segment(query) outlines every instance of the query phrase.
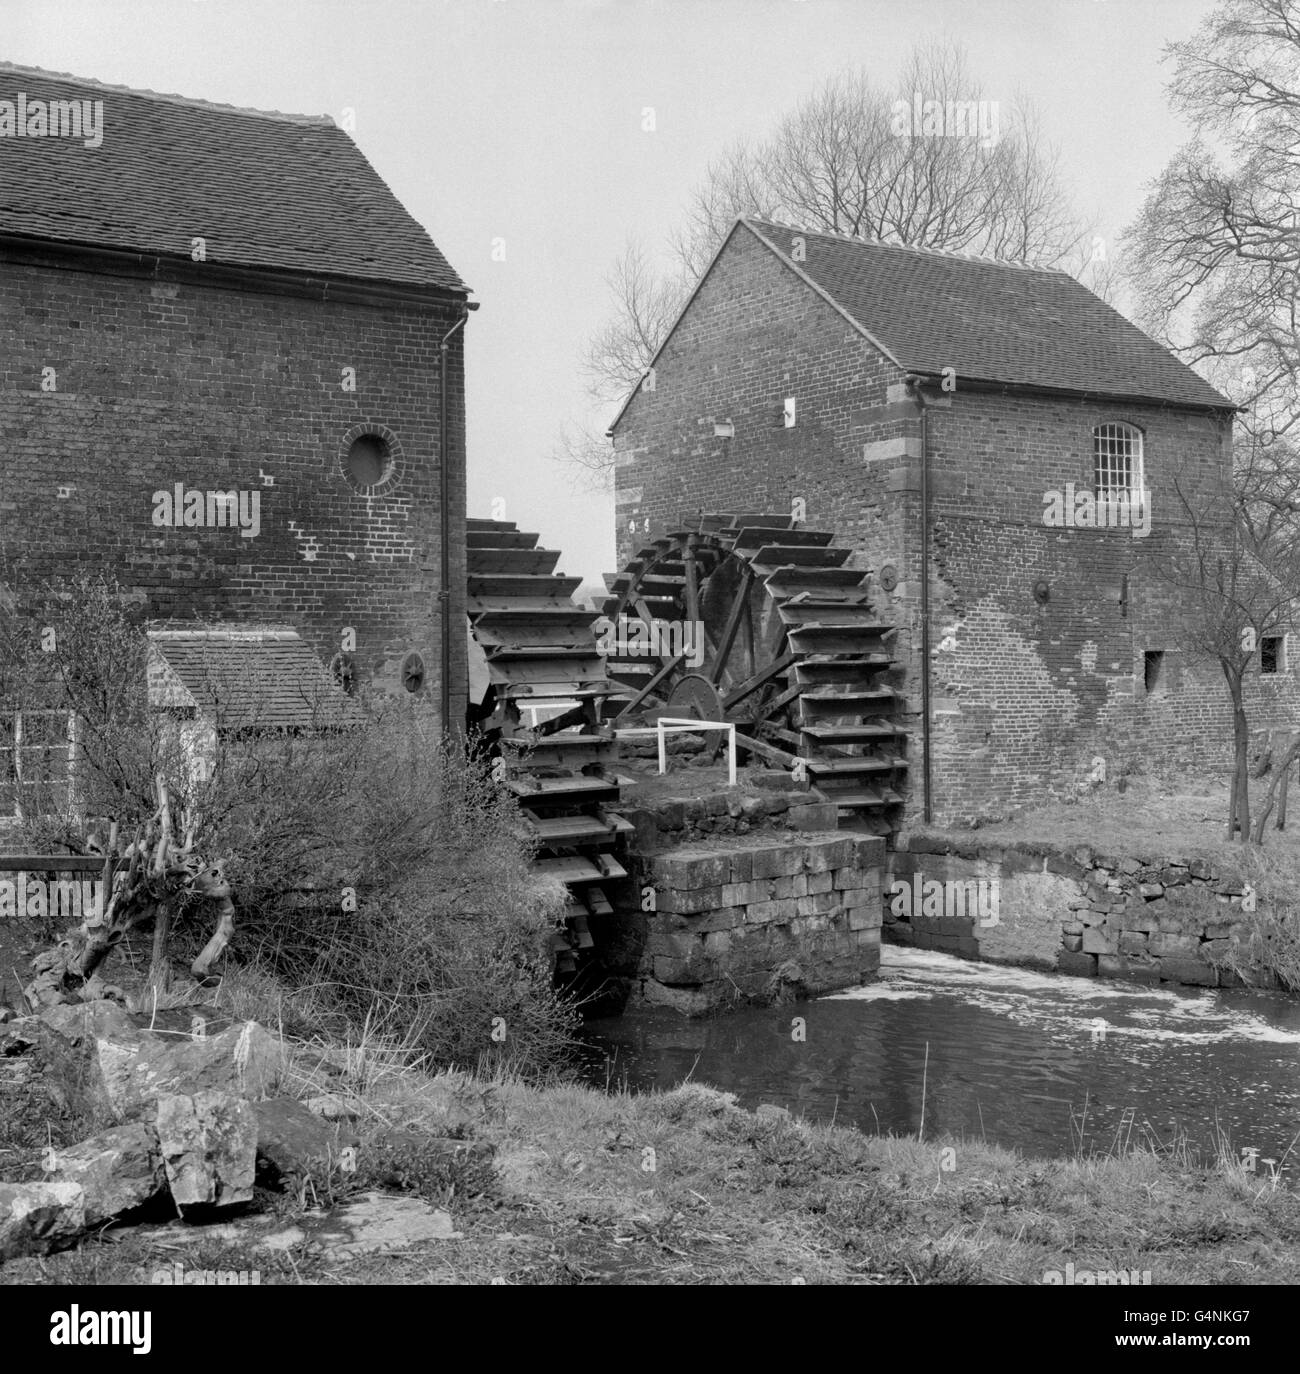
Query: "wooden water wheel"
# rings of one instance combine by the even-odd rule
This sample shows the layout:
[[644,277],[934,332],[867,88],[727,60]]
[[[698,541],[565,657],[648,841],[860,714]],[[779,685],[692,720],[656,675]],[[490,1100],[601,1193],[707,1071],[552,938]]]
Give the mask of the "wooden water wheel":
[[605,718],[618,725],[639,716],[669,715],[734,722],[738,748],[807,780],[838,808],[840,823],[880,834],[892,833],[900,823],[907,733],[897,722],[902,700],[882,679],[895,662],[887,645],[895,627],[879,623],[870,605],[866,573],[846,567],[852,551],[835,545],[833,533],[797,527],[790,517],[777,514],[710,514],[666,534],[639,551],[623,572],[606,579],[610,594],[603,608],[619,651],[608,658],[609,676],[624,690],[605,704]]
[[588,918],[612,913],[602,885],[627,876],[618,856],[631,824],[616,811],[620,782],[613,768],[617,746],[611,728],[601,724],[601,703],[619,688],[609,681],[592,626],[599,613],[579,607],[572,599],[581,579],[555,573],[560,553],[538,547],[539,536],[502,521],[469,519],[467,608],[471,637],[471,681],[484,689],[470,691],[469,725],[502,760],[505,784],[516,796],[538,844],[537,869],[562,880],[570,892],[569,913],[553,941],[557,973],[575,973],[579,955],[593,946]]

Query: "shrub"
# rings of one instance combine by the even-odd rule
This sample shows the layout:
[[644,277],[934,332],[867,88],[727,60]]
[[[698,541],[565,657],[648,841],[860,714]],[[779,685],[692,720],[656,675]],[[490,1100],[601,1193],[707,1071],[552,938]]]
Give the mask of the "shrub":
[[[447,738],[426,705],[411,697],[361,699],[362,725],[330,728],[326,701],[306,701],[321,729],[276,733],[249,723],[218,733],[174,701],[163,711],[148,696],[152,656],[138,607],[115,585],[103,579],[78,579],[33,590],[26,615],[0,597],[0,694],[10,706],[69,714],[78,721],[74,790],[56,770],[23,801],[37,849],[87,848],[91,815],[119,823],[119,850],[155,812],[171,822],[174,842],[192,840],[192,859],[222,864],[236,903],[235,954],[284,985],[294,1016],[310,1025],[385,1026],[385,1035],[442,1063],[472,1066],[485,1057],[529,1075],[558,1067],[572,1042],[577,1016],[552,990],[549,936],[568,899],[559,884],[538,884],[522,815],[512,796],[493,781],[490,760]],[[212,933],[213,905],[180,889],[165,889],[174,954],[191,959]],[[257,682],[236,682],[228,662],[215,652],[204,673],[212,702],[259,697]],[[137,948],[127,939],[116,947],[113,976],[127,971]],[[194,768],[194,745],[215,748],[215,769]]]
[[504,1062],[529,1077],[553,1069],[566,1059],[577,1023],[576,1012],[553,991],[548,939],[568,899],[560,884],[541,884],[531,870],[532,849],[515,799],[492,780],[490,761],[440,734],[427,713],[408,703],[385,699],[371,703],[371,723],[348,734],[264,742],[224,761],[219,820],[208,847],[230,856],[226,867],[237,894],[239,951],[292,988],[311,991],[325,1012],[342,1013],[356,1030],[378,1020],[390,1035],[446,1066]]

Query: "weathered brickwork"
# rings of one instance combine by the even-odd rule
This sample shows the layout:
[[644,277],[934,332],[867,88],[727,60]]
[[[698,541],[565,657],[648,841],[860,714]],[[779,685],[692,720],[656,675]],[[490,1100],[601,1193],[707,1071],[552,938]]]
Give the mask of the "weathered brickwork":
[[[809,525],[832,527],[864,554],[853,566],[873,566],[897,548],[903,498],[883,481],[864,481],[863,446],[901,438],[910,428],[900,408],[886,405],[886,387],[903,375],[866,342],[847,320],[774,261],[770,253],[748,235],[738,235],[706,279],[655,368],[654,389],[637,392],[616,432],[618,552],[621,565],[641,543],[648,519],[652,530],[701,510],[785,511],[802,499]],[[793,394],[798,399],[798,424],[789,430],[782,425],[782,401]],[[735,438],[714,437],[713,423],[731,420]]]
[[[1232,438],[1225,419],[1207,411],[964,388],[958,376],[950,393],[930,388],[926,422],[931,478],[932,797],[937,822],[997,814],[1045,797],[1074,795],[1101,758],[1111,775],[1129,765],[1224,762],[1231,738],[1229,697],[1217,666],[1191,661],[1181,627],[1190,605],[1155,573],[1162,552],[1186,534],[1171,482],[1198,489],[1229,468]],[[786,510],[802,498],[808,525],[831,529],[856,551],[851,567],[897,569],[897,586],[887,595],[873,578],[874,605],[884,621],[898,626],[892,685],[904,692],[911,739],[911,806],[920,798],[920,417],[901,372],[828,302],[747,233],[733,235],[655,364],[652,389],[638,390],[615,427],[618,545],[622,563],[651,534],[698,510]],[[1150,534],[1137,538],[1130,529],[1051,529],[1043,524],[1045,492],[1093,488],[1093,426],[1124,422],[1142,430],[1146,485],[1152,490]],[[1300,719],[1300,695],[1293,670],[1247,683],[1251,725],[1262,729]],[[1145,654],[1164,653],[1155,691],[1145,689]],[[782,401],[795,397],[798,423],[782,427]],[[731,421],[735,437],[714,437],[716,421]]]
[[[4,580],[22,589],[77,571],[110,575],[132,591],[150,615],[289,623],[328,661],[339,650],[344,627],[355,629],[358,677],[392,687],[407,652],[419,651],[426,668],[425,694],[436,702],[439,690],[439,341],[462,312],[453,300],[341,301],[316,282],[314,293],[262,292],[254,278],[242,290],[206,286],[198,268],[153,276],[43,265],[14,256],[0,257],[0,438],[4,451],[3,530]],[[255,538],[235,528],[158,527],[152,493],[188,490],[256,492],[260,510]],[[452,624],[464,625],[464,397],[461,334],[449,350]],[[376,492],[360,493],[341,467],[349,439],[364,430],[388,437],[396,460],[392,481]],[[464,715],[464,633],[452,637],[453,719]],[[348,368],[355,369],[355,391],[342,386]]]

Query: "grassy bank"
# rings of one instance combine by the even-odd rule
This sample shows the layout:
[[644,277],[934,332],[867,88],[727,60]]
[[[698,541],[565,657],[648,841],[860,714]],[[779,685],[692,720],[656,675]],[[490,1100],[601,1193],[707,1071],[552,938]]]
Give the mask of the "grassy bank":
[[[924,827],[925,833],[939,833],[996,844],[1037,843],[1064,849],[1087,846],[1099,853],[1208,859],[1277,878],[1279,883],[1300,881],[1300,818],[1293,805],[1287,830],[1277,831],[1271,818],[1261,848],[1227,839],[1228,784],[1217,776],[1132,774],[1119,781],[1103,785],[1072,801],[1036,804],[997,822],[982,822],[977,829]],[[1257,804],[1267,790],[1267,779],[1253,781],[1252,801]]]
[[[260,1269],[263,1283],[752,1284],[1039,1284],[1050,1269],[1150,1270],[1152,1284],[1286,1284],[1300,1282],[1300,1197],[1225,1157],[1216,1168],[1194,1168],[1176,1153],[1134,1149],[1109,1157],[1035,1162],[990,1145],[865,1136],[854,1129],[805,1124],[772,1107],[744,1112],[726,1095],[693,1083],[661,1094],[604,1093],[570,1083],[531,1086],[500,1074],[462,1084],[486,1109],[467,1134],[495,1146],[495,1161],[452,1164],[421,1145],[422,1129],[443,1130],[441,1079],[371,1050],[356,1085],[363,1098],[361,1167],[352,1175],[324,1172],[288,1196],[259,1195],[258,1205],[288,1219],[366,1188],[414,1191],[449,1211],[461,1238],[324,1268],[305,1245],[273,1256],[235,1240],[177,1247],[174,1238],[143,1239],[140,1230],[111,1231],[61,1255],[0,1265],[0,1283],[148,1283],[151,1270],[181,1258],[194,1268]],[[304,1096],[322,1086],[311,1071],[321,1049],[303,1046],[293,1090]]]

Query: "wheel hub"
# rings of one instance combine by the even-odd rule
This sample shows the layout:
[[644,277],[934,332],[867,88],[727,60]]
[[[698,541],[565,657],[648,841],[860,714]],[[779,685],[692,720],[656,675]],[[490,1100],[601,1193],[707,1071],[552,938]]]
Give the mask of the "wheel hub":
[[677,680],[668,695],[664,714],[697,720],[720,721],[726,719],[721,699],[712,682],[704,674],[688,673]]

